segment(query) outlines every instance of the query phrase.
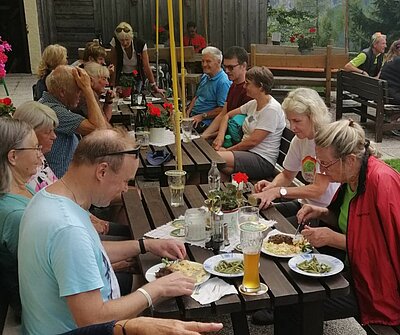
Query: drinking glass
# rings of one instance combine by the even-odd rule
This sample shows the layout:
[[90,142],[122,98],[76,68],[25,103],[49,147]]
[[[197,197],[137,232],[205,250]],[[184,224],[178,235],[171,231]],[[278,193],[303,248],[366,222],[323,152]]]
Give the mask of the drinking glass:
[[166,175],[168,179],[168,183],[170,191],[171,199],[171,205],[172,207],[176,207],[183,206],[184,204],[183,196],[185,184],[185,181],[186,171],[174,170],[170,170],[165,172],[165,176]]
[[190,208],[185,211],[185,236],[187,241],[203,241],[206,237],[206,211],[201,208]]
[[147,147],[149,144],[149,131],[146,131],[144,127],[137,127],[136,130],[135,135],[136,133],[136,138],[137,144],[141,145],[143,147]]
[[250,206],[244,206],[239,208],[238,221],[239,225],[240,224],[244,222],[254,222],[258,223],[259,221],[259,209],[258,207]]
[[193,126],[193,119],[191,118],[183,118],[181,122],[181,125],[183,137],[183,142],[187,143],[191,142],[191,138]]
[[239,224],[240,236],[240,242],[243,254],[244,254],[244,275],[242,283],[239,288],[242,294],[257,295],[265,293],[268,289],[267,285],[260,283],[259,272],[259,265],[260,253],[263,241],[264,235],[263,233],[266,228],[265,226],[253,221],[247,221]]

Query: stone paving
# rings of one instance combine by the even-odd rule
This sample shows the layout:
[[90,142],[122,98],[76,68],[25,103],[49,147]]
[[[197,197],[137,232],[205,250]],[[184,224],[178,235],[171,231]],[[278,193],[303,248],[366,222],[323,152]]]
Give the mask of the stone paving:
[[[17,107],[22,103],[26,101],[32,100],[32,86],[37,80],[36,76],[28,74],[9,74],[6,78],[6,83],[13,103]],[[347,319],[330,321],[324,323],[324,335],[364,335],[366,333],[358,323],[352,318]],[[400,137],[393,136],[391,133],[384,134],[383,142],[376,146],[382,153],[384,158],[400,158]],[[249,322],[251,335],[273,335],[273,326],[254,326]],[[214,318],[215,321],[224,322],[224,329],[217,334],[224,335],[233,334],[230,318],[226,316]],[[11,321],[5,329],[4,334],[14,335],[18,333],[19,328],[14,325],[10,325]],[[0,98],[5,96],[4,88],[0,85]],[[150,183],[141,180],[141,185],[144,187]],[[367,130],[367,136],[373,137],[373,133]],[[334,105],[331,109],[334,115]],[[353,119],[358,120],[356,116]]]

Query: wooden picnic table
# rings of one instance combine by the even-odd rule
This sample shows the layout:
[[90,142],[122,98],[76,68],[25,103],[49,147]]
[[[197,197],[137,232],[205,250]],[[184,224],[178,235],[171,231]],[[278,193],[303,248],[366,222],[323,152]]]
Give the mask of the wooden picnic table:
[[[198,138],[189,143],[182,142],[182,158],[183,170],[189,173],[198,173],[200,178],[200,183],[207,183],[207,176],[213,161],[217,162],[218,169],[222,169],[225,165],[225,162],[211,146],[207,141],[202,138]],[[151,146],[142,148],[139,155],[140,159],[137,175],[143,175],[147,176],[158,177],[161,186],[167,186],[167,179],[165,175],[165,171],[175,169],[177,165],[176,154],[176,146],[175,143],[161,147]],[[146,156],[148,152],[162,149],[166,149],[175,157],[170,161],[158,166],[154,166],[148,163]],[[128,104],[123,104],[119,106],[119,111],[113,114],[112,123],[122,123],[128,126],[130,118],[135,116]],[[156,104],[159,108],[163,108],[161,104]]]
[[[246,314],[264,308],[274,308],[275,319],[274,330],[274,335],[323,335],[323,302],[329,297],[335,297],[349,294],[349,283],[339,274],[322,279],[305,277],[291,271],[288,266],[287,259],[277,258],[261,255],[260,260],[260,272],[261,280],[270,287],[268,293],[259,296],[237,295],[228,295],[211,304],[202,305],[190,297],[180,297],[168,300],[154,306],[154,316],[169,317],[184,319],[193,319],[224,314],[230,314],[235,335],[245,335],[249,333]],[[145,233],[162,225],[184,214],[187,208],[203,206],[208,185],[187,185],[184,192],[185,206],[175,208],[170,206],[170,195],[168,187],[154,188],[142,188],[142,201],[136,191],[129,191],[122,196],[134,238],[141,238]],[[276,228],[283,232],[294,233],[294,227],[273,207],[262,212],[263,217],[277,221]],[[188,259],[202,263],[208,258],[214,255],[214,251],[186,244]],[[139,262],[143,273],[156,264],[160,263],[161,259],[151,254],[139,255]],[[226,280],[238,288],[241,283],[242,278]],[[294,315],[299,321],[294,323]]]

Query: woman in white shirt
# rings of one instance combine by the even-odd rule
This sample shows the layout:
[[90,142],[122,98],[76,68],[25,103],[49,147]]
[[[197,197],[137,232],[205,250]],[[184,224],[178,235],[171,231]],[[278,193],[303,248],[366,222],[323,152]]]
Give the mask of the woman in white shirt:
[[[331,119],[329,112],[323,100],[316,91],[308,88],[299,88],[290,92],[283,102],[282,107],[290,124],[290,128],[296,134],[291,143],[287,155],[283,163],[284,170],[274,178],[272,182],[264,180],[259,181],[255,186],[255,197],[261,198],[260,208],[268,207],[274,199],[293,199],[293,201],[280,203],[277,207],[285,217],[293,217],[301,207],[302,203],[308,203],[322,207],[326,207],[330,202],[339,185],[336,183],[330,183],[328,177],[320,172],[316,159],[314,138],[316,132],[321,125],[328,124]],[[300,171],[305,181],[310,184],[298,187],[290,186],[299,171]]]
[[121,22],[116,28],[114,32],[114,36],[110,43],[111,45],[111,61],[116,70],[111,76],[110,85],[113,86],[118,85],[119,79],[122,74],[126,76],[131,76],[135,77],[136,83],[136,88],[140,93],[145,78],[147,77],[154,93],[163,93],[164,91],[158,88],[153,75],[149,62],[146,42],[140,38],[134,37],[131,25],[125,22]]
[[[280,142],[282,133],[285,127],[285,121],[284,114],[279,103],[270,94],[273,84],[273,74],[265,67],[259,67],[255,66],[246,73],[245,87],[248,96],[254,99],[250,101],[238,108],[231,111],[222,119],[218,134],[213,144],[218,153],[225,161],[226,165],[222,171],[222,178],[225,182],[229,179],[229,175],[235,172],[244,172],[252,179],[258,180],[268,176],[272,176],[279,151]],[[238,114],[245,114],[246,118],[243,124],[243,136],[242,141],[228,148],[222,147],[229,118],[233,117]]]

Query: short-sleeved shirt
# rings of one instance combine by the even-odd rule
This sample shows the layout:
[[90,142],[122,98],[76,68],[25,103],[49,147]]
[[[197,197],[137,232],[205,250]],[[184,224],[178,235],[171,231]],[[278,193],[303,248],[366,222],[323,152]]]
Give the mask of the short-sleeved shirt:
[[81,122],[86,119],[82,116],[72,112],[52,95],[48,92],[44,92],[42,98],[38,101],[48,106],[54,110],[59,120],[59,124],[55,131],[57,137],[54,142],[51,151],[45,155],[46,158],[49,165],[57,177],[60,178],[64,175],[72,159],[74,153],[79,141],[76,132]]
[[58,179],[53,172],[47,162],[44,156],[41,157],[42,163],[42,165],[37,169],[37,173],[33,176],[32,177],[28,183],[28,184],[35,192],[39,192],[42,189],[54,183]]
[[[300,171],[304,180],[310,183],[314,182],[316,174],[320,173],[316,160],[315,145],[314,139],[307,139],[309,138],[299,139],[296,135],[292,140],[287,154],[283,163],[284,168],[289,171],[296,172]],[[341,185],[338,183],[329,183],[329,184],[324,194],[320,197],[316,199],[299,199],[303,203],[307,203],[322,207],[327,207],[330,203],[337,189]]]
[[[15,194],[7,193],[0,197],[0,265],[2,275],[0,279],[1,287],[0,289],[6,294],[12,297],[13,301],[18,304],[20,303],[15,300],[19,300],[18,285],[17,255],[19,232],[20,223],[25,209],[31,199],[21,195]],[[35,193],[31,187],[27,186],[28,191],[33,195]]]
[[51,335],[58,334],[72,330],[77,327],[66,302],[66,297],[72,295],[99,289],[104,301],[120,297],[119,287],[115,285],[115,276],[108,257],[103,248],[99,237],[90,220],[88,212],[68,198],[50,193],[43,189],[32,198],[21,221],[18,256],[19,264],[20,292],[23,309],[22,318],[23,334]]
[[[209,75],[205,74],[202,75],[200,83],[196,92],[196,96],[197,98],[191,113],[192,117],[193,116],[205,113],[210,111],[218,107],[223,107],[225,103],[229,89],[231,85],[231,82],[228,78],[227,74],[221,69],[215,76],[211,77]],[[213,121],[210,119],[206,119],[202,121],[202,122],[208,125]]]
[[[129,58],[124,48],[122,48],[123,54],[123,58],[122,73],[132,73],[133,70],[137,69],[138,62],[136,54],[136,51],[134,47],[134,43],[131,43],[132,51],[132,56],[133,57]],[[117,46],[116,45],[115,38],[113,37],[109,44],[113,47]],[[145,44],[143,48],[143,52],[147,50],[147,45]]]
[[238,84],[232,83],[232,84],[229,89],[226,101],[227,107],[227,112],[228,112],[237,108],[238,108],[249,101],[253,99],[248,96],[247,97],[247,92],[244,86],[245,82]]
[[265,107],[260,110],[257,110],[257,103],[255,99],[248,102],[240,107],[241,114],[245,114],[247,116],[243,124],[243,140],[249,137],[254,130],[258,129],[268,131],[269,133],[264,139],[264,140],[250,150],[249,151],[257,154],[265,159],[273,165],[275,165],[279,153],[279,149],[282,133],[286,125],[284,115],[280,103],[271,96],[270,100]]
[[200,53],[202,49],[203,49],[207,46],[205,38],[199,34],[196,33],[194,37],[193,38],[187,35],[184,35],[184,41],[183,39],[184,46],[193,46],[196,53]]

